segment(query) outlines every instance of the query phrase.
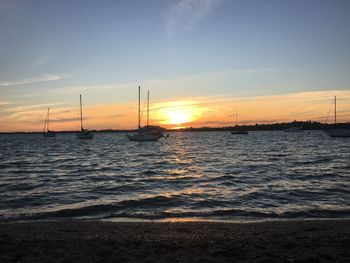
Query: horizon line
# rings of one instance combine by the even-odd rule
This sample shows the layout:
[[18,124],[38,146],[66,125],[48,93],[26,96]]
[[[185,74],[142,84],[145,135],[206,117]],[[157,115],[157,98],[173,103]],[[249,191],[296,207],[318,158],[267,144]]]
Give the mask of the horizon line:
[[[164,128],[167,132],[187,130],[198,130],[205,129],[209,130],[220,129],[224,130],[225,129],[231,129],[237,127],[253,127],[260,126],[277,125],[275,126],[282,125],[289,125],[297,123],[300,124],[307,123],[311,124],[315,124],[323,126],[333,126],[350,125],[350,122],[340,122],[335,124],[333,123],[325,123],[317,121],[310,121],[312,120],[305,121],[301,121],[295,120],[290,122],[284,122],[262,123],[258,123],[246,125],[219,126],[215,126],[211,127],[209,126],[193,127],[180,127],[168,128]],[[132,129],[116,129],[108,128],[106,129],[88,129],[89,131],[94,132],[132,132],[138,130],[138,128]],[[43,133],[43,131],[0,131],[0,134],[19,134],[30,133],[32,134]],[[59,130],[52,132],[59,133],[75,133],[80,131],[78,130]]]

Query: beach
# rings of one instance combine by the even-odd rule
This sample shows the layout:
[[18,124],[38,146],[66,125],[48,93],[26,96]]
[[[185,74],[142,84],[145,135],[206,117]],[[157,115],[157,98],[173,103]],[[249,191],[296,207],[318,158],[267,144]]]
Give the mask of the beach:
[[200,222],[115,222],[71,220],[67,221],[53,221],[0,223],[0,262],[7,262],[350,262],[350,220],[315,220],[293,221],[277,221],[246,223]]

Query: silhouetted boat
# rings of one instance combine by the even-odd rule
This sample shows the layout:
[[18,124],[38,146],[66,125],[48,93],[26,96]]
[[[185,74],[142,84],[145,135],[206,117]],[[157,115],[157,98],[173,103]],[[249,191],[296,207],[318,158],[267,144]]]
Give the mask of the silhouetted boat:
[[233,135],[244,134],[248,134],[248,131],[244,130],[242,130],[236,129],[238,130],[231,131],[232,136]]
[[50,131],[49,128],[49,109],[48,107],[47,114],[45,121],[43,132],[43,136],[49,138],[56,137],[56,133],[54,131]]
[[[330,128],[332,129],[327,129],[326,132],[327,133],[332,137],[350,137],[350,129],[348,128]],[[336,95],[334,98],[334,125],[336,125],[337,121],[337,114]]]
[[248,131],[242,128],[239,128],[238,125],[237,121],[238,117],[237,110],[236,112],[236,123],[233,131],[231,131],[232,136],[233,135],[248,134]]
[[77,138],[80,139],[92,139],[94,137],[94,133],[93,135],[89,130],[83,128],[82,111],[82,97],[80,94],[80,117],[81,127],[81,131],[77,133]]
[[288,129],[283,130],[285,131],[283,132],[296,133],[303,132],[302,127],[292,127]]
[[130,134],[127,133],[126,135],[130,141],[156,141],[163,137],[163,128],[159,126],[155,126],[149,125],[149,93],[148,91],[147,100],[147,125],[141,128],[141,121],[140,102],[140,85],[138,88],[138,128],[137,132]]

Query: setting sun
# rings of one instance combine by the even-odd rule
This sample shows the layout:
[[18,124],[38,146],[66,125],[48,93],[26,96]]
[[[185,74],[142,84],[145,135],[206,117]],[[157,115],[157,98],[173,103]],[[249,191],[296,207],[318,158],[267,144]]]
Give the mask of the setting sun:
[[201,118],[203,111],[205,107],[200,106],[200,102],[191,100],[181,100],[177,101],[167,101],[159,102],[155,104],[154,116],[156,116],[155,120],[159,123],[165,127],[170,128],[177,128],[183,124],[190,125],[194,122]]
[[190,121],[191,113],[189,112],[185,112],[184,110],[178,109],[174,109],[176,110],[167,110],[167,119],[168,117],[167,123],[170,124],[181,124],[186,123]]

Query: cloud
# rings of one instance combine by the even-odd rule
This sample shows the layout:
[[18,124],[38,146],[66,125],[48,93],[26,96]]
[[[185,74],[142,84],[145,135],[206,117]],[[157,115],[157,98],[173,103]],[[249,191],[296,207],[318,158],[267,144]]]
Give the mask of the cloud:
[[24,79],[20,80],[16,80],[7,82],[0,82],[0,87],[3,86],[10,86],[23,85],[36,83],[40,82],[44,82],[60,80],[69,77],[66,75],[63,74],[59,75],[45,75],[40,77]]
[[155,99],[165,99],[170,97],[174,99],[186,97],[198,97],[198,91],[193,87],[201,87],[201,96],[217,94],[217,87],[221,87],[224,90],[223,93],[232,92],[242,95],[250,92],[250,88],[241,88],[240,84],[247,80],[255,79],[254,74],[258,77],[266,73],[272,75],[285,70],[277,67],[263,67],[261,68],[247,68],[223,71],[209,72],[205,74],[195,74],[183,75],[166,78],[157,78],[142,79],[138,81],[133,81],[121,83],[99,83],[95,85],[58,85],[49,89],[44,91],[39,89],[30,93],[26,94],[7,96],[13,98],[21,97],[21,99],[28,99],[22,97],[55,96],[63,96],[73,98],[79,94],[89,93],[89,97],[96,98],[106,99],[108,94],[107,102],[114,98],[113,102],[123,103],[130,101],[135,102],[137,97],[137,87],[141,86],[144,100],[147,89],[151,91],[151,102]]
[[[53,119],[50,119],[51,122],[58,123],[71,122],[75,122],[80,121],[80,117],[72,117],[70,118]],[[82,119],[86,120],[90,118],[85,117]]]
[[11,102],[5,101],[4,100],[0,100],[0,106],[12,104]]
[[42,55],[38,57],[36,61],[34,61],[33,66],[35,68],[39,68],[46,65],[51,59],[52,61],[52,52],[47,51],[42,54]]
[[[152,124],[164,126],[170,128],[176,127],[231,126],[235,124],[235,112],[238,111],[238,125],[261,123],[286,122],[296,120],[309,120],[327,122],[332,122],[333,113],[332,106],[334,94],[338,97],[338,115],[339,122],[348,122],[350,115],[350,90],[328,90],[326,91],[316,91],[258,96],[237,96],[233,94],[226,94],[218,96],[190,97],[180,99],[154,100],[151,106],[150,119]],[[93,105],[84,107],[84,127],[91,129],[124,129],[135,128],[137,124],[137,108],[134,102]],[[46,104],[37,104],[35,105],[25,105],[17,107],[11,107],[10,111],[0,110],[0,131],[41,131],[46,115]],[[56,107],[51,111],[50,118],[52,122],[52,130],[79,130],[79,109],[68,105],[68,107]],[[169,113],[174,113],[184,117],[184,123],[178,124],[170,123]]]
[[217,7],[221,0],[179,0],[171,9],[166,18],[166,26],[168,34],[171,35],[175,34],[178,30],[182,30],[189,31],[193,29],[195,25],[199,23],[203,19],[216,7]]
[[[155,105],[153,109],[154,115],[164,118],[163,112],[176,110],[178,109],[191,111],[192,120],[184,126],[200,127],[203,126],[229,126],[235,124],[235,112],[238,111],[238,124],[272,123],[277,122],[287,122],[295,120],[309,120],[325,122],[330,121],[329,109],[332,107],[332,99],[335,94],[340,98],[339,101],[338,113],[339,121],[344,122],[349,121],[350,111],[349,103],[350,99],[350,92],[347,90],[330,90],[326,91],[317,91],[272,95],[238,97],[233,94],[229,95],[201,97],[192,97],[192,104],[185,98],[181,101],[160,101],[154,103]],[[167,128],[173,126],[165,124]]]
[[3,112],[16,113],[24,112],[32,110],[41,109],[54,106],[55,105],[63,105],[66,103],[62,102],[56,102],[58,103],[44,104],[26,105],[20,106],[10,107],[3,110]]

